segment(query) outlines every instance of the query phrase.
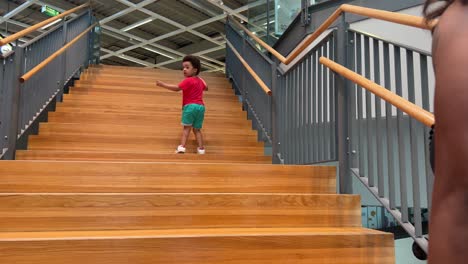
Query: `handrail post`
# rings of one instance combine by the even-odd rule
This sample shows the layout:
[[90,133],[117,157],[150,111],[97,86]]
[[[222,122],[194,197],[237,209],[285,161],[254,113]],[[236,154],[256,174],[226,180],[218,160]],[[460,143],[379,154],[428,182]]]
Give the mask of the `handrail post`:
[[21,95],[20,90],[22,85],[19,80],[19,76],[21,76],[23,71],[25,58],[24,57],[24,48],[19,46],[17,40],[17,44],[15,48],[14,60],[14,78],[11,86],[3,88],[5,89],[4,101],[6,113],[5,114],[4,126],[5,126],[6,135],[4,139],[1,140],[7,140],[7,150],[2,159],[10,160],[14,160],[15,158],[17,138],[18,138],[18,131],[20,119],[20,97]]
[[278,88],[277,83],[278,79],[277,68],[277,60],[272,60],[275,62],[271,64],[271,74],[272,78],[271,87],[272,92],[271,101],[271,126],[272,160],[272,164],[280,164],[281,162],[279,150],[279,137],[277,125],[278,125],[277,105],[277,101],[278,95],[277,96]]
[[[337,145],[339,169],[339,192],[351,194],[352,192],[352,179],[350,173],[349,131],[349,117],[351,112],[349,108],[349,95],[348,82],[345,78],[338,74],[335,74],[335,83],[337,105],[336,118],[337,126]],[[348,65],[347,52],[348,45],[347,40],[347,31],[349,26],[346,22],[345,14],[341,13],[341,21],[339,22],[335,42],[336,61],[343,65]]]
[[[64,87],[65,83],[66,75],[65,77],[67,70],[66,71],[67,61],[67,55],[68,51],[67,51],[62,54],[62,58],[61,60],[62,66],[60,69],[61,72],[59,73],[60,79],[57,89],[59,90],[56,97],[56,101],[58,102],[62,102],[63,100]],[[61,46],[65,46],[68,42],[67,35],[68,37],[68,22],[63,21],[63,25],[62,29],[63,37],[63,45]]]
[[[94,28],[88,32],[87,58],[84,64],[84,68],[88,68],[88,67],[92,60],[93,53],[94,39],[94,34],[95,28]],[[93,22],[92,12],[90,8],[88,11],[89,26],[90,26],[94,23]]]

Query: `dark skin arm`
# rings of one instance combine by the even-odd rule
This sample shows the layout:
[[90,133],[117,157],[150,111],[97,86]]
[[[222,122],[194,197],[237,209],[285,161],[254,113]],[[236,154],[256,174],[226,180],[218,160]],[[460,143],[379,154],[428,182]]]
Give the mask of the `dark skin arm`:
[[205,86],[204,91],[208,91],[208,86],[205,81],[201,78],[200,78],[204,84]]
[[430,222],[429,253],[429,264],[465,263],[468,258],[468,127],[468,26],[468,6],[463,6],[458,0],[441,17],[436,33],[433,53],[435,66],[436,83],[435,106],[436,134],[435,161],[436,166],[432,209]]
[[156,80],[156,85],[167,89],[173,91],[175,91],[176,92],[181,90],[177,85],[171,84],[166,83],[158,80],[157,82]]

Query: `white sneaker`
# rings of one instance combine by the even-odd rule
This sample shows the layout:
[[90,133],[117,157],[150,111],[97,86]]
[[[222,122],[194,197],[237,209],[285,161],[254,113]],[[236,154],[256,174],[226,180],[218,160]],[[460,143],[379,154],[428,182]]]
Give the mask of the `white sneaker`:
[[205,149],[203,149],[197,148],[197,153],[202,155],[205,154]]
[[186,150],[186,148],[181,145],[179,145],[176,150],[175,153],[178,154],[184,154]]

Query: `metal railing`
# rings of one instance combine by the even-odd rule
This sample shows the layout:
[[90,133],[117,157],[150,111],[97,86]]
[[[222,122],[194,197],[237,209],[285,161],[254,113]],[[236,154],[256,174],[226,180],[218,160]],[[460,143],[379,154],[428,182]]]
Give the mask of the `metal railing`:
[[[430,100],[433,91],[429,89],[430,78],[429,67],[431,61],[430,54],[361,32],[350,29],[345,16],[346,12],[430,30],[437,21],[427,25],[423,18],[360,7],[343,5],[285,58],[233,19],[228,19],[227,40],[239,43],[238,49],[253,45],[261,45],[271,53],[273,60],[259,59],[251,54],[243,54],[243,58],[264,70],[255,71],[265,83],[272,76],[270,87],[272,91],[270,107],[256,108],[256,115],[261,123],[269,121],[272,125],[269,131],[273,149],[273,159],[274,163],[305,164],[339,161],[339,184],[341,193],[352,193],[352,177],[359,179],[395,218],[422,249],[427,252],[428,242],[422,231],[422,207],[430,210],[433,176],[429,161],[428,138],[430,126],[433,122]],[[232,59],[227,59],[227,72],[239,90],[247,89],[260,91],[259,87],[251,86],[239,72],[239,64]],[[362,78],[359,86],[342,76],[346,67],[355,71]],[[333,68],[333,72],[329,69],[326,58],[343,66]],[[377,90],[363,90],[360,85],[366,87],[373,81]],[[265,71],[271,66],[277,70]],[[379,96],[390,101],[384,102]],[[250,43],[251,38],[258,42]],[[395,98],[401,101],[395,103]]]
[[336,93],[333,76],[328,68],[319,63],[319,58],[323,55],[334,59],[335,49],[335,32],[330,32],[295,64],[280,75],[276,97],[276,102],[279,109],[276,116],[279,126],[277,139],[280,144],[278,150],[286,164],[308,164],[336,160],[336,117],[335,113],[336,105]]
[[[254,120],[254,125],[261,133],[263,139],[271,144],[272,127],[271,108],[271,90],[275,74],[275,69],[273,61],[261,53],[234,28],[228,22],[225,27],[227,40],[226,62],[234,66],[226,69],[226,72],[233,82],[234,87],[241,96],[244,106],[248,113],[249,117]],[[250,66],[253,71],[262,80],[256,80],[256,76],[252,76],[248,69]],[[244,59],[239,59],[236,53],[240,55]],[[244,62],[249,66],[247,67],[242,63]],[[235,71],[230,70],[235,68]]]
[[60,17],[55,17],[24,30],[2,40],[6,43],[13,41],[39,27],[63,17],[61,24],[22,45],[17,40],[13,53],[9,56],[0,60],[1,64],[0,75],[1,90],[0,107],[0,146],[2,150],[0,157],[4,159],[14,159],[16,148],[25,148],[27,144],[27,138],[29,134],[38,134],[38,122],[46,120],[48,111],[54,109],[56,101],[61,101],[66,84],[85,67],[92,63],[97,63],[96,52],[97,28],[90,10],[85,11],[72,19],[66,20],[66,16],[87,6],[83,5],[63,13]]

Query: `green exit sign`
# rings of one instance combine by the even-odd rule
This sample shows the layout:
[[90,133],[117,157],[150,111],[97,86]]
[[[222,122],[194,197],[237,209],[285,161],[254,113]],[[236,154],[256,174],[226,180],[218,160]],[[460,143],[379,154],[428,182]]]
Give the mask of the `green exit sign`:
[[52,17],[55,16],[59,15],[60,13],[60,12],[46,5],[44,5],[43,7],[42,5],[41,12],[47,15]]

